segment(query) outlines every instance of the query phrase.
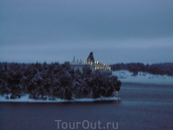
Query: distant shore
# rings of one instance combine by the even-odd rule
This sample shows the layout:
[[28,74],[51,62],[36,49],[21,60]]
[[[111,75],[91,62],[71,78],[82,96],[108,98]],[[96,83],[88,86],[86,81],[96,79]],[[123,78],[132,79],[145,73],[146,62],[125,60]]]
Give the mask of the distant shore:
[[139,72],[138,75],[134,76],[133,77],[133,73],[128,71],[122,70],[120,71],[113,71],[113,75],[117,76],[119,80],[123,83],[136,83],[149,84],[153,84],[168,85],[173,85],[173,76],[161,75],[155,75],[143,72]]

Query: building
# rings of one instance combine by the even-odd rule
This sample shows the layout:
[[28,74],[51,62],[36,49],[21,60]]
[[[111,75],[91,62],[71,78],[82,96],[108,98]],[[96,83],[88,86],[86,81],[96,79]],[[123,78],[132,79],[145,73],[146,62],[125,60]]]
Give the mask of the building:
[[110,74],[108,75],[112,74],[111,67],[98,61],[95,61],[94,59],[93,52],[90,52],[90,53],[86,60],[83,62],[80,60],[79,62],[78,60],[76,61],[74,56],[72,63],[71,61],[71,67],[75,69],[75,70],[78,69],[79,69],[81,72],[84,66],[89,66],[93,71],[97,70],[101,72],[101,73]]

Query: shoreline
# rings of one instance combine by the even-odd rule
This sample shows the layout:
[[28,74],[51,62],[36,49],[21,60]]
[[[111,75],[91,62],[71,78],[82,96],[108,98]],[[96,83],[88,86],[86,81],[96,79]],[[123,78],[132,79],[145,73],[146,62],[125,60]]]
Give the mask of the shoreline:
[[119,80],[123,83],[129,83],[142,84],[146,84],[161,85],[173,85],[173,76],[161,75],[155,75],[143,72],[139,72],[138,75],[134,76],[133,77],[133,73],[125,70],[121,70],[119,71],[113,71],[113,75],[117,76]]
[[167,85],[171,86],[172,85],[173,87],[173,81],[169,80],[168,81],[162,80],[156,79],[158,80],[152,81],[154,80],[149,80],[139,81],[135,81],[135,79],[131,80],[132,79],[121,79],[119,80],[123,83],[121,84],[125,83],[123,84],[129,84],[127,83],[132,84],[142,84],[155,85]]
[[100,102],[104,101],[102,102],[107,101],[118,101],[122,99],[119,97],[108,97],[92,98],[82,98],[69,100],[57,98],[54,100],[50,100],[46,99],[48,100],[38,99],[30,99],[28,94],[24,94],[26,95],[19,97],[21,98],[15,99],[6,99],[4,94],[4,96],[0,96],[0,103],[5,102],[3,103],[8,102],[12,103],[11,102],[21,103],[19,102],[24,103],[69,103],[82,102],[80,103],[85,102]]

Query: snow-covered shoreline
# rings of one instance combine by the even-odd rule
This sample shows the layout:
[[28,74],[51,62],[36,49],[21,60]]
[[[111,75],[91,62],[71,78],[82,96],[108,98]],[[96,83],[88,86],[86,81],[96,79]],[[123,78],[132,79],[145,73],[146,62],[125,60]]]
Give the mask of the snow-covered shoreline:
[[117,76],[119,80],[123,83],[136,83],[149,84],[153,84],[168,85],[173,85],[173,76],[161,75],[155,75],[144,72],[139,72],[138,75],[134,76],[133,77],[133,73],[125,70],[121,70],[119,71],[113,71],[113,75]]
[[94,98],[96,99],[92,98],[84,98],[78,99],[68,100],[57,98],[54,100],[50,100],[46,99],[48,100],[39,99],[35,100],[37,99],[30,99],[28,94],[26,94],[20,97],[21,98],[13,99],[6,99],[4,94],[4,96],[0,96],[0,102],[23,102],[24,104],[24,102],[28,103],[26,102],[31,103],[58,103],[73,102],[90,102],[105,101],[113,101],[120,100],[120,97],[108,97]]

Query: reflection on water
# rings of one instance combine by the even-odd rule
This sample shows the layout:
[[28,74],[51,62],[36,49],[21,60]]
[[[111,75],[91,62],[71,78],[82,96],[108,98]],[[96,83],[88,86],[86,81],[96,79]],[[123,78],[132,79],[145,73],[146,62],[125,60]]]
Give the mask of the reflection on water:
[[[130,84],[123,84],[119,96],[123,99],[119,102],[114,101],[112,102],[105,102],[83,103],[0,103],[0,129],[5,130],[25,130],[23,129],[32,130],[39,130],[37,129],[46,130],[57,130],[57,123],[55,120],[61,120],[60,125],[64,122],[68,123],[84,122],[85,127],[83,128],[80,124],[78,128],[79,130],[86,128],[89,129],[93,129],[90,127],[86,127],[88,122],[93,124],[95,123],[101,122],[102,129],[110,129],[115,129],[111,125],[118,123],[118,130],[151,130],[155,129],[160,130],[173,130],[173,124],[173,90],[172,86],[156,85]],[[107,122],[111,123],[109,128],[105,127]],[[65,127],[66,124],[64,123],[64,127],[59,127],[58,129],[64,129],[62,128],[71,129]]]

